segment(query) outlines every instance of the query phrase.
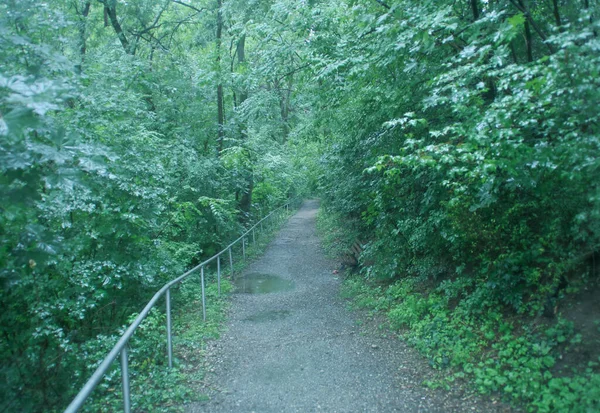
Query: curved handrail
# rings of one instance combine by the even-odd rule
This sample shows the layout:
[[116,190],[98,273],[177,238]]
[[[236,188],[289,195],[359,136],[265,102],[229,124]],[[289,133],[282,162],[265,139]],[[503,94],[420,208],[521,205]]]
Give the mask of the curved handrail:
[[[130,412],[129,393],[129,386],[125,371],[127,370],[127,352],[126,345],[133,335],[135,331],[161,297],[167,292],[168,329],[169,351],[169,359],[171,358],[170,340],[170,300],[169,291],[171,287],[177,284],[192,274],[201,269],[203,278],[203,268],[214,260],[219,258],[223,254],[227,252],[231,253],[231,248],[244,239],[260,225],[278,211],[284,208],[289,209],[290,202],[287,203],[277,208],[256,223],[239,237],[218,253],[197,265],[183,274],[167,283],[158,291],[154,295],[135,319],[129,326],[108,354],[96,369],[89,379],[63,413],[76,413],[83,405],[92,392],[100,382],[118,355],[121,354],[124,405],[124,409],[126,413]],[[203,303],[204,301],[204,280],[202,277]],[[169,366],[171,367],[171,360],[169,360]]]

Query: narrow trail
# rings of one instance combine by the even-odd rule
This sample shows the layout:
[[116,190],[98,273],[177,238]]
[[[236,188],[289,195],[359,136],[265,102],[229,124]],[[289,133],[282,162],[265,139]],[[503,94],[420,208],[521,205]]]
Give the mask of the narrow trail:
[[212,342],[207,350],[210,365],[214,365],[214,372],[208,375],[210,401],[187,406],[188,413],[209,412],[440,412],[499,412],[508,410],[489,401],[463,396],[460,391],[443,392],[429,390],[421,386],[426,363],[401,341],[388,337],[356,322],[357,314],[349,311],[338,293],[340,281],[331,273],[336,264],[324,257],[315,230],[315,218],[318,207],[318,201],[306,201],[298,212],[290,219],[267,249],[263,257],[249,266],[243,275],[256,273],[271,274],[294,283],[294,289],[264,294],[235,294],[227,330],[220,339]]

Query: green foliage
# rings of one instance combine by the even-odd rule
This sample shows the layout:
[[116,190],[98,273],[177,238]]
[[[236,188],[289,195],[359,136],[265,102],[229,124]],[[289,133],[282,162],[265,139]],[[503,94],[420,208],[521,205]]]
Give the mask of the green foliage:
[[[465,365],[470,354],[490,347],[505,314],[534,316],[554,307],[565,293],[594,279],[600,234],[598,135],[599,24],[597,2],[429,1],[400,0],[226,1],[220,11],[226,28],[218,42],[215,35],[218,11],[211,2],[132,1],[124,2],[10,0],[0,4],[0,234],[1,326],[6,333],[0,345],[0,408],[25,411],[61,409],[88,372],[114,340],[115,333],[162,283],[219,250],[248,224],[289,199],[318,191],[327,214],[347,221],[352,231],[331,231],[326,235],[339,253],[358,239],[365,245],[360,260],[364,277],[394,283],[377,299],[366,296],[361,304],[374,310],[389,309],[393,324],[430,339],[414,341],[436,367]],[[555,382],[551,397],[538,400],[541,409],[553,409],[568,382],[536,375],[535,383]],[[497,365],[479,367],[482,391],[503,388],[497,380],[486,381],[488,369],[502,372],[512,355]],[[542,339],[529,332],[518,350],[536,353],[529,368],[538,373],[546,366],[531,346]],[[168,406],[165,395],[147,398]],[[163,383],[177,383],[181,378],[172,374]],[[217,104],[217,89],[223,92],[222,106]],[[518,394],[531,394],[536,388],[527,387]]]
[[400,0],[389,2],[327,2],[323,15],[335,14],[341,22],[335,29],[321,32],[310,49],[318,84],[310,117],[312,135],[327,137],[320,165],[319,187],[325,212],[345,218],[340,227],[350,226],[354,236],[367,242],[360,257],[362,277],[390,287],[365,287],[360,280],[350,281],[345,293],[355,295],[357,305],[388,314],[392,326],[403,331],[406,339],[428,358],[432,367],[452,369],[455,378],[467,377],[482,392],[502,392],[507,398],[540,411],[597,411],[594,389],[582,383],[597,382],[598,368],[578,366],[578,371],[561,376],[552,368],[575,335],[562,320],[545,331],[529,326],[533,318],[554,314],[564,295],[597,281],[596,259],[600,242],[598,191],[598,73],[599,69],[597,3],[582,9],[580,3],[527,1],[525,10],[515,6],[526,2],[422,2]]
[[[202,322],[202,306],[197,297],[201,297],[200,283],[194,277],[182,283],[173,293],[174,369],[167,368],[166,347],[166,318],[165,313],[154,308],[140,326],[129,345],[129,365],[131,385],[132,405],[138,411],[182,411],[182,405],[205,397],[194,384],[204,376],[200,353],[207,339],[218,337],[228,307],[227,294],[231,289],[231,284],[225,278],[222,282],[222,295],[218,295],[216,283],[212,282],[206,287],[207,305],[207,322]],[[109,412],[122,409],[121,374],[117,362],[94,393],[92,399],[83,407],[86,412]],[[90,343],[84,351],[100,361],[116,341],[115,336],[98,346],[98,342]],[[128,322],[133,321],[138,314],[130,314]],[[90,344],[98,347],[94,349]]]
[[343,255],[350,249],[356,238],[358,231],[352,231],[352,226],[350,225],[346,228],[342,229],[341,224],[343,221],[342,217],[329,211],[321,208],[317,216],[316,223],[317,230],[328,254],[333,257],[338,257]]
[[[138,0],[131,2],[61,1],[42,3],[25,0],[0,3],[0,209],[0,322],[4,336],[0,343],[0,410],[23,411],[52,411],[64,408],[115,342],[118,331],[162,284],[224,247],[241,233],[243,227],[304,190],[301,172],[293,168],[281,128],[280,113],[279,98],[264,104],[260,112],[245,115],[233,105],[234,87],[226,81],[226,138],[222,153],[217,150],[215,90],[216,71],[212,6]],[[150,315],[131,347],[134,403],[141,410],[167,409],[190,398],[190,390],[178,390],[186,379],[180,371],[164,373],[164,316],[159,312]],[[104,383],[89,411],[112,411],[121,408],[118,372],[115,367]],[[258,70],[247,71],[247,79],[240,69],[241,83],[248,83],[249,105],[266,83],[274,83]],[[104,6],[115,7],[116,21],[108,19],[105,26]],[[233,63],[235,57],[223,55],[223,68]],[[243,194],[251,201],[247,211],[240,200]],[[259,46],[250,43],[249,57]],[[212,324],[206,336],[217,333]],[[114,21],[123,26],[120,35]],[[101,401],[107,393],[116,396]],[[242,18],[234,13],[232,21]]]
[[[321,108],[312,113],[313,134],[324,134],[331,143],[322,157],[320,187],[326,208],[361,221],[357,228],[368,242],[361,258],[367,277],[391,278],[414,276],[437,280],[456,276],[473,278],[472,288],[489,290],[473,294],[484,307],[503,305],[522,313],[538,313],[564,279],[585,277],[590,268],[584,258],[596,253],[600,234],[593,218],[600,210],[596,201],[598,114],[594,109],[599,97],[595,83],[598,69],[597,22],[569,6],[560,6],[570,24],[545,37],[547,45],[534,43],[532,63],[524,61],[519,37],[530,23],[523,13],[502,3],[481,4],[477,21],[472,21],[468,2],[452,8],[443,3],[396,1],[387,9],[370,2],[357,2],[351,9],[328,3],[328,12],[344,17],[346,24],[339,24],[335,45],[312,44],[316,73],[323,85],[315,105]],[[540,29],[543,36],[555,14],[540,2],[530,2],[535,22],[548,23]]]
[[572,351],[574,346],[581,342],[581,335],[574,333],[573,323],[560,319],[544,328],[532,328],[516,319],[510,320],[494,309],[476,316],[464,300],[453,308],[454,292],[464,288],[447,281],[426,295],[415,290],[420,282],[415,278],[405,278],[384,288],[371,286],[360,277],[348,277],[343,283],[342,296],[352,299],[353,306],[387,314],[392,328],[401,332],[403,339],[420,351],[435,369],[449,369],[444,378],[425,383],[433,387],[446,386],[457,380],[470,380],[478,391],[485,394],[501,392],[507,400],[528,406],[528,411],[572,411],[583,412],[598,410],[598,361],[591,361],[584,367],[564,375],[558,373],[553,369],[558,360]]

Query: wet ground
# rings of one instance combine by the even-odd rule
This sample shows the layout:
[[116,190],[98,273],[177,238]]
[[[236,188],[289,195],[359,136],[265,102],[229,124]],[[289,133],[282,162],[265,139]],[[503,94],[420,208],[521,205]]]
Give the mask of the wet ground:
[[340,281],[333,273],[338,264],[325,258],[315,232],[315,218],[318,207],[318,201],[306,201],[301,208],[286,224],[261,259],[249,266],[241,279],[237,279],[230,320],[226,331],[219,340],[212,342],[207,349],[208,362],[212,371],[207,378],[210,400],[188,406],[187,413],[210,412],[500,412],[509,411],[495,402],[466,394],[459,388],[446,391],[425,389],[421,384],[432,373],[425,360],[399,340],[360,323],[357,314],[350,311],[338,293]]
[[283,278],[273,274],[253,273],[248,273],[234,280],[235,291],[236,293],[257,294],[262,294],[273,293],[292,290],[294,287],[294,282],[291,280]]

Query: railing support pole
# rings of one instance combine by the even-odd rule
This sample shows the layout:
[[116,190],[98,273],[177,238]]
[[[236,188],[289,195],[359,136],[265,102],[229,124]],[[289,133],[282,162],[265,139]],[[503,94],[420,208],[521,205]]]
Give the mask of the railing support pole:
[[203,321],[206,321],[206,305],[205,290],[204,271],[204,266],[202,266],[201,269],[201,283],[202,299],[203,319]]
[[253,245],[254,248],[256,248],[256,243],[255,230],[253,227],[252,231]]
[[246,240],[244,236],[242,239],[242,244],[243,258],[245,261],[246,257],[246,253],[245,246]]
[[232,256],[232,250],[230,246],[228,250],[229,258],[230,268],[231,276],[233,279],[234,275],[234,272]]
[[168,359],[168,363],[169,369],[173,367],[172,339],[172,331],[171,308],[171,303],[170,288],[166,290],[166,308],[167,330],[167,341]]
[[131,413],[130,388],[129,381],[128,362],[127,345],[125,345],[121,351],[121,365],[122,381],[123,399],[124,413]]
[[217,258],[217,273],[218,289],[218,293],[220,296],[221,292],[221,271],[220,258],[220,254]]

